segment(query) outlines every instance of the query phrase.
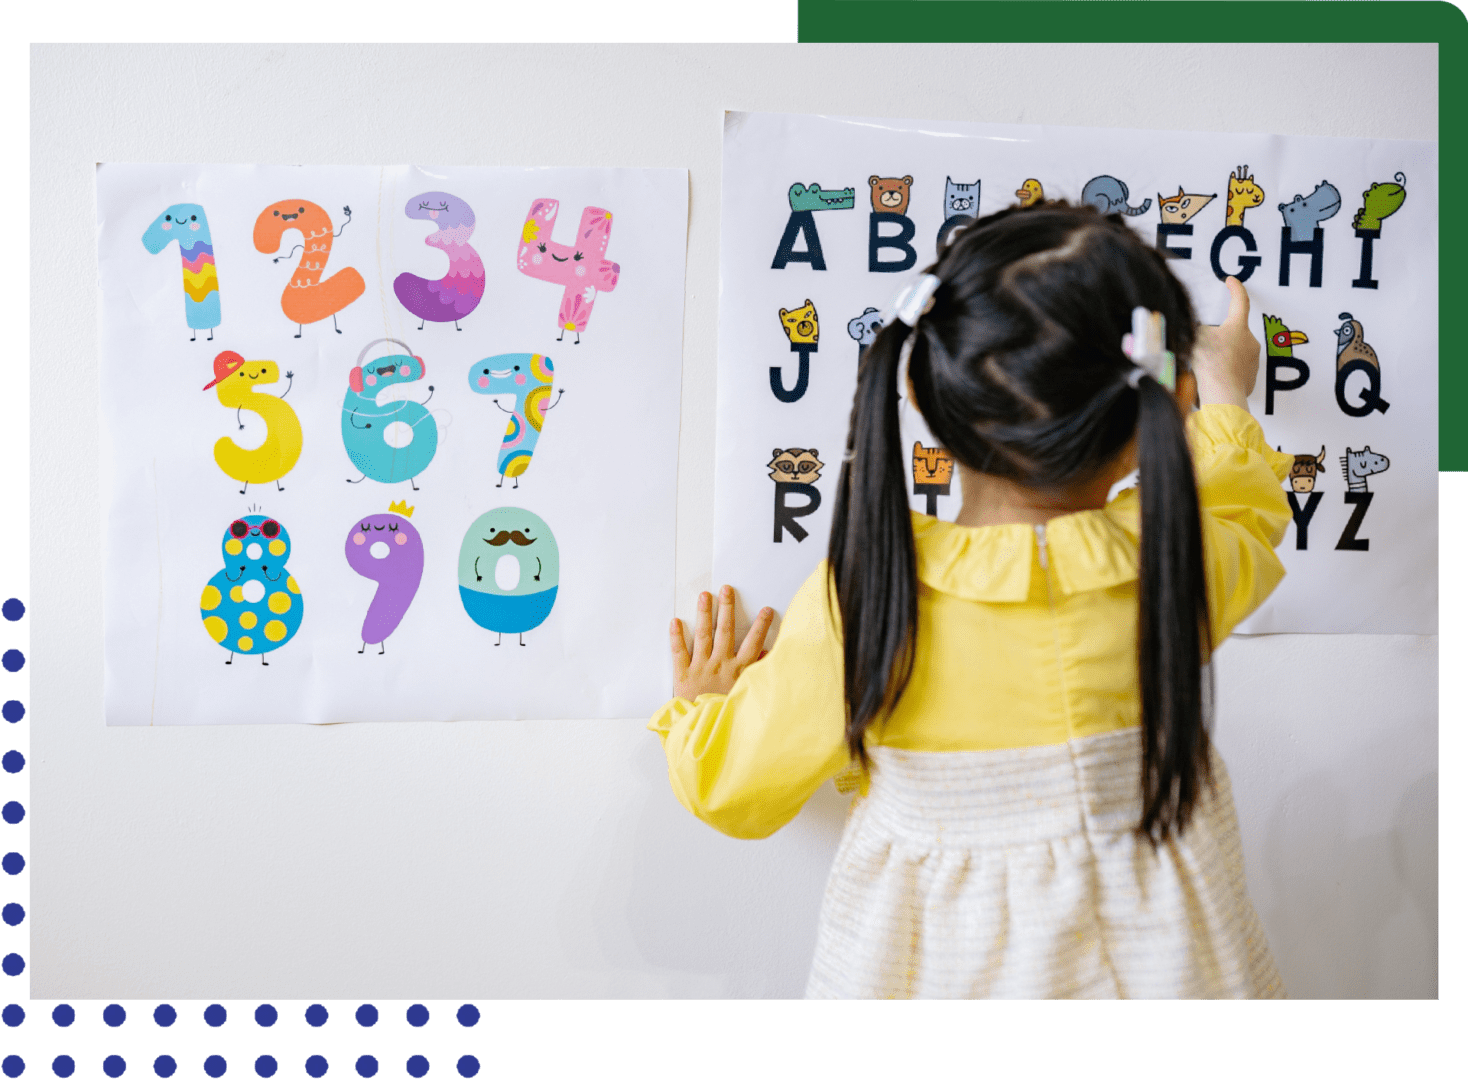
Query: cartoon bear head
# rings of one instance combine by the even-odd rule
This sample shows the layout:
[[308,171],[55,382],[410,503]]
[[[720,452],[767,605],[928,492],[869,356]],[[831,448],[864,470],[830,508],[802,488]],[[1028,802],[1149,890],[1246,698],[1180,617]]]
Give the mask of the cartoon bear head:
[[905,214],[907,209],[913,177],[909,175],[901,178],[884,178],[873,175],[869,179],[873,212],[882,213]]
[[811,300],[807,299],[802,307],[792,310],[780,309],[779,314],[783,330],[793,344],[817,344],[819,331],[817,312]]

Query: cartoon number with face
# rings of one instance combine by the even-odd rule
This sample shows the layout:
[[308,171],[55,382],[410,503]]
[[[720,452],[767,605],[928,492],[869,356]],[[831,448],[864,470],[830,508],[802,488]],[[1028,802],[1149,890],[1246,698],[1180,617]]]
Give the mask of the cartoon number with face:
[[472,313],[480,303],[485,290],[485,272],[480,258],[469,242],[475,227],[475,214],[467,203],[451,194],[435,191],[424,193],[409,200],[405,208],[407,218],[434,221],[437,230],[424,239],[427,245],[442,250],[449,258],[449,272],[439,280],[428,280],[409,273],[400,274],[393,282],[394,293],[405,308],[420,319],[420,331],[427,321],[450,322],[459,330],[458,321]]
[[533,203],[523,225],[517,260],[518,269],[528,276],[565,287],[558,314],[559,342],[567,329],[574,332],[576,345],[590,317],[598,292],[613,291],[619,278],[620,266],[603,257],[608,244],[612,220],[612,212],[596,207],[585,207],[571,246],[553,242],[552,235],[559,206],[555,199],[537,199]]
[[[365,293],[365,283],[355,268],[347,267],[328,278],[322,277],[336,235],[330,218],[320,206],[305,200],[283,200],[263,209],[255,224],[253,238],[256,250],[268,254],[279,252],[284,232],[298,230],[303,239],[301,258],[281,299],[282,309],[288,319],[299,326],[295,338],[301,338],[304,324],[331,318],[338,334],[343,333],[336,325],[336,314]],[[350,207],[343,207],[347,220],[341,230],[351,223]],[[276,263],[292,254],[293,250],[277,257]]]
[[510,417],[500,449],[497,468],[502,476],[496,486],[501,488],[504,477],[510,477],[518,489],[518,479],[528,468],[548,411],[560,402],[561,389],[551,401],[554,366],[551,358],[539,354],[517,353],[492,356],[471,366],[468,375],[471,392],[489,396],[514,395],[513,410],[506,410],[496,399],[496,405]]
[[276,483],[278,490],[284,490],[278,481],[293,468],[302,451],[302,430],[294,409],[283,400],[293,384],[293,372],[286,372],[288,387],[280,397],[256,392],[259,387],[279,382],[279,368],[272,361],[247,361],[237,353],[225,350],[214,359],[214,379],[202,389],[215,388],[219,404],[234,409],[238,423],[242,409],[254,412],[265,422],[267,433],[264,442],[257,449],[245,450],[228,437],[219,438],[213,450],[216,462],[225,474],[242,482],[241,494],[245,493],[249,483]]
[[213,341],[213,329],[221,323],[220,302],[214,252],[207,219],[203,207],[198,204],[175,204],[154,220],[142,237],[142,243],[150,253],[157,254],[173,241],[178,242],[182,265],[184,300],[186,323],[194,332],[191,341],[196,339],[197,329],[209,329],[209,340]]
[[414,509],[403,502],[392,502],[388,513],[370,515],[357,521],[347,536],[345,550],[347,562],[356,573],[378,583],[378,588],[367,611],[361,631],[363,654],[368,644],[380,644],[379,656],[385,652],[385,639],[395,631],[415,597],[421,582],[424,564],[424,551],[421,536],[409,520]]
[[[343,405],[341,427],[343,443],[350,460],[363,475],[347,481],[356,484],[367,478],[386,484],[408,480],[415,491],[419,489],[413,479],[424,471],[434,458],[439,438],[437,423],[425,406],[435,392],[432,384],[427,387],[429,395],[424,402],[397,398],[395,390],[403,384],[421,381],[426,376],[426,365],[404,342],[384,337],[368,343],[359,354],[357,364],[351,371]],[[401,346],[406,352],[365,362],[369,350],[384,342]]]
[[505,507],[484,513],[471,524],[462,543],[458,568],[459,592],[466,612],[476,624],[497,634],[497,646],[506,632],[519,635],[519,644],[524,646],[523,634],[540,626],[550,614],[556,599],[559,582],[559,557],[557,541],[546,523],[536,515],[519,508]]
[[205,632],[231,655],[225,664],[232,664],[235,653],[259,655],[265,665],[264,655],[288,643],[300,628],[304,600],[296,580],[285,571],[292,547],[289,534],[281,523],[258,513],[232,521],[220,543],[225,566],[208,581],[201,595],[200,608]]

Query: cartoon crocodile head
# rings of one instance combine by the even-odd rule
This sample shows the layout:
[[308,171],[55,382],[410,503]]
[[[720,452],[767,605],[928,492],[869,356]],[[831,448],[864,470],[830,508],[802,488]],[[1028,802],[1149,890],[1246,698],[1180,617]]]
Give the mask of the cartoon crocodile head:
[[798,183],[791,185],[788,194],[791,211],[805,211],[851,209],[855,206],[855,188],[849,187],[834,191],[825,191],[817,184],[806,185]]

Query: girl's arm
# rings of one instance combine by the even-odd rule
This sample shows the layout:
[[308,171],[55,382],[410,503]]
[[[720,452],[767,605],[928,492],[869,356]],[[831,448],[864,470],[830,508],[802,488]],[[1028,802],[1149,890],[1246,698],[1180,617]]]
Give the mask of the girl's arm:
[[716,625],[710,596],[701,596],[692,654],[685,648],[681,623],[672,626],[676,697],[657,712],[648,727],[663,737],[671,785],[680,802],[702,820],[729,835],[741,838],[766,837],[791,820],[822,782],[840,772],[849,762],[845,743],[841,641],[825,596],[826,570],[824,561],[792,600],[773,650],[755,662],[774,613],[762,610],[740,650],[734,650],[732,589],[722,590]]

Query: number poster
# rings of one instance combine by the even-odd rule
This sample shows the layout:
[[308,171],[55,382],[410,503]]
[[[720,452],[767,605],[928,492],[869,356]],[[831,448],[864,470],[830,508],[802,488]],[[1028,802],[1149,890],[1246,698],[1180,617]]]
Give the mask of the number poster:
[[[947,233],[983,214],[1044,199],[1064,199],[1118,215],[1170,257],[1203,322],[1219,322],[1227,308],[1226,275],[1236,275],[1250,290],[1252,331],[1262,344],[1261,373],[1249,406],[1271,444],[1295,457],[1285,487],[1294,519],[1279,549],[1288,577],[1239,632],[1437,633],[1438,180],[1436,143],[905,121],[729,112],[724,141],[714,580],[738,587],[747,609],[783,605],[823,558],[861,350],[884,321],[893,298],[927,268]],[[904,400],[902,413],[913,509],[952,521],[961,498],[952,462]]]
[[685,170],[104,165],[97,167],[101,309],[100,348],[107,580],[103,606],[108,724],[137,725],[631,716],[650,713],[666,694],[666,620],[672,607],[675,496],[688,186]]

